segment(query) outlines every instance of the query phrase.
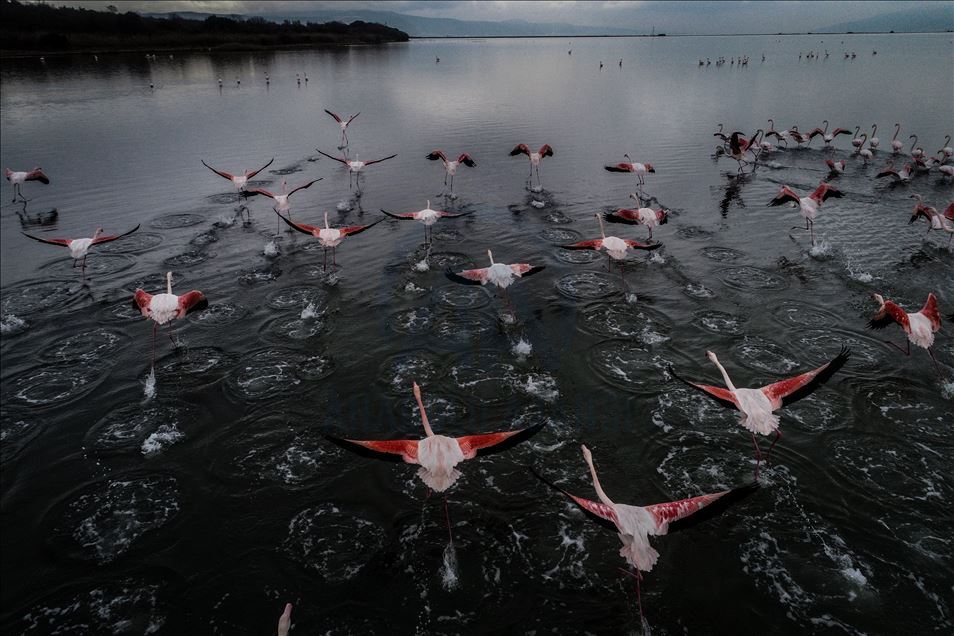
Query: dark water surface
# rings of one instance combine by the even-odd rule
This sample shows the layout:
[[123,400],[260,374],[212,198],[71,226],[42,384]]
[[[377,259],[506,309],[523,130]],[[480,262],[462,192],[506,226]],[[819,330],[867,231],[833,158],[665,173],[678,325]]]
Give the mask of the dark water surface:
[[[799,37],[421,41],[385,47],[267,54],[79,57],[3,61],[1,163],[19,171],[42,165],[53,184],[26,183],[27,208],[2,187],[2,632],[270,634],[285,601],[294,602],[297,633],[629,633],[641,630],[631,578],[620,573],[619,541],[536,480],[527,466],[583,496],[595,497],[578,445],[590,444],[607,491],[617,502],[648,504],[741,485],[752,478],[751,440],[732,415],[671,379],[666,367],[721,385],[704,351],[716,351],[738,385],[752,386],[821,364],[848,344],[854,356],[824,389],[781,413],[783,437],[758,492],[705,524],[654,540],[662,556],[641,590],[648,623],[656,633],[950,633],[954,627],[952,596],[952,342],[947,322],[934,345],[945,377],[939,381],[924,350],[904,359],[881,340],[903,341],[900,330],[866,331],[877,291],[913,310],[934,290],[945,315],[954,312],[954,257],[943,234],[908,224],[914,191],[941,209],[954,192],[935,170],[899,187],[873,177],[886,162],[896,121],[932,154],[954,127],[954,48],[950,34]],[[455,551],[448,551],[442,499],[427,495],[412,466],[367,460],[328,443],[324,433],[371,439],[422,436],[409,385],[420,381],[436,432],[457,435],[546,424],[534,438],[508,451],[467,462],[448,497]],[[294,219],[358,225],[426,204],[475,214],[437,224],[427,270],[420,225],[390,220],[342,244],[332,276],[321,271],[322,251],[308,237],[277,228],[267,200],[252,199],[252,225],[242,226],[232,186],[202,167],[200,159],[230,172],[255,168],[276,158],[254,183],[272,188],[325,178],[292,199]],[[639,300],[629,303],[601,257],[558,249],[558,244],[599,236],[594,213],[631,205],[632,179],[601,169],[626,153],[655,165],[645,189],[673,214],[654,234],[664,248],[630,257],[625,274]],[[880,150],[866,167],[841,136],[837,150],[788,150],[771,155],[753,177],[734,179],[735,161],[711,159],[716,124],[752,132],[773,116],[777,128],[879,124]],[[154,399],[145,400],[152,330],[128,305],[136,286],[158,292],[171,269],[176,291],[203,290],[210,308],[175,323],[182,350],[160,334]],[[502,300],[482,288],[457,287],[442,275],[443,266],[484,266],[488,247],[499,261],[544,264],[547,270],[510,288],[518,323],[501,323]],[[826,176],[825,157],[848,159],[837,185],[847,196],[827,202],[817,220],[818,247],[788,228],[802,221],[796,210],[766,206],[783,183],[805,193]],[[90,253],[90,286],[82,288],[65,250],[27,240],[20,230],[52,237],[123,231],[139,223],[139,233]],[[349,130],[351,154],[367,160],[398,152],[397,158],[368,169],[361,198],[349,194],[344,169],[314,150],[334,153],[340,132],[322,109],[361,114]],[[442,167],[423,158],[433,148],[472,153],[479,167],[458,172],[455,200],[442,198]],[[506,155],[519,142],[556,149],[542,164],[543,192],[525,190],[526,159]],[[750,55],[748,67],[697,67],[698,57]],[[645,228],[611,227],[623,237],[644,239]],[[810,49],[832,51],[829,59],[797,59]]]

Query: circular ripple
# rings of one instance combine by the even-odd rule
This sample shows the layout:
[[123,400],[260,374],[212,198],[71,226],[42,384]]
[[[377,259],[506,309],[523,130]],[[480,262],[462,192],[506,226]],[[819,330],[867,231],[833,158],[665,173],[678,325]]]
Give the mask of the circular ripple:
[[391,315],[388,321],[390,328],[399,333],[412,334],[420,334],[428,332],[433,327],[434,321],[434,313],[429,307],[420,307],[397,312]]
[[684,294],[692,298],[703,299],[713,298],[715,295],[714,291],[700,283],[694,283],[690,282],[685,285],[682,290]]
[[69,501],[56,507],[55,524],[51,532],[51,541],[55,547],[75,558],[95,561],[102,564],[109,563],[126,553],[146,535],[159,529],[177,515],[180,509],[180,490],[176,479],[168,475],[149,475],[132,477],[119,477],[99,482],[83,488],[78,495],[69,497]]
[[747,337],[742,341],[732,348],[734,361],[752,370],[769,373],[775,376],[782,376],[799,368],[801,364],[784,349],[776,343],[756,337]]
[[5,402],[37,407],[66,403],[84,395],[97,386],[105,377],[105,367],[97,363],[90,363],[81,366],[70,363],[35,367],[4,383],[7,389]]
[[[454,252],[438,252],[430,254],[428,261],[432,269],[442,270],[448,266],[455,269],[462,268],[468,268],[474,265],[473,261],[466,254]],[[412,262],[417,262],[421,259],[415,258]]]
[[603,257],[599,252],[591,250],[577,250],[557,249],[555,253],[556,258],[564,262],[572,264],[585,264],[593,262]]
[[636,338],[647,344],[655,344],[669,339],[668,334],[671,327],[670,321],[662,314],[643,306],[634,307],[617,303],[594,303],[583,308],[578,315],[578,326],[588,333],[615,338]]
[[268,283],[275,280],[281,275],[282,271],[278,266],[272,266],[261,269],[257,269],[243,270],[238,277],[238,282],[245,286],[253,286]]
[[265,337],[298,341],[303,341],[321,335],[330,331],[329,324],[324,315],[317,315],[303,320],[299,314],[277,317],[264,325],[261,332]]
[[616,278],[595,272],[584,272],[576,274],[569,274],[557,280],[556,285],[557,290],[563,295],[573,299],[584,300],[592,300],[606,297],[615,293],[619,292],[619,283]]
[[248,312],[246,308],[240,305],[226,302],[216,302],[200,312],[194,312],[188,316],[188,320],[193,324],[200,326],[217,327],[233,323],[240,320],[246,316]]
[[31,416],[20,412],[4,409],[0,414],[0,464],[5,464],[15,458],[44,428],[43,424]]
[[580,232],[567,228],[546,228],[539,234],[543,239],[555,244],[564,244],[572,242],[576,242],[580,240],[582,236]]
[[289,395],[296,391],[301,380],[298,374],[299,366],[305,361],[305,356],[294,351],[282,349],[264,349],[247,355],[239,361],[228,380],[230,389],[238,396],[247,400],[260,400],[282,395]]
[[141,253],[147,251],[156,247],[163,242],[163,236],[159,234],[143,232],[137,232],[119,240],[111,242],[99,244],[95,248],[98,252],[106,254],[131,253]]
[[851,347],[851,358],[847,365],[853,373],[859,370],[872,371],[883,369],[889,353],[886,346],[877,341],[867,337],[847,332],[827,329],[810,329],[798,333],[795,342],[800,353],[804,355],[806,363],[810,363],[820,365],[830,360],[837,355],[843,345]]
[[192,347],[172,352],[156,361],[155,367],[156,375],[160,378],[194,386],[204,385],[219,380],[231,367],[234,357],[215,347]]
[[432,240],[439,241],[443,243],[456,243],[464,240],[463,234],[458,230],[445,227],[435,231],[432,236]]
[[517,392],[516,384],[519,379],[519,373],[514,365],[502,359],[498,352],[484,351],[466,355],[461,361],[454,364],[450,369],[450,376],[457,390],[466,401],[482,404],[491,404],[503,402],[513,397]]
[[910,434],[912,439],[948,443],[949,427],[945,421],[950,417],[943,409],[932,405],[933,397],[922,389],[901,378],[879,377],[854,388],[853,408],[864,416],[867,421],[883,422],[901,433]]
[[786,289],[789,285],[788,279],[769,271],[753,267],[745,266],[741,267],[727,268],[722,271],[721,279],[726,285],[735,289],[772,290],[776,291]]
[[215,231],[211,230],[206,232],[200,233],[190,240],[190,244],[191,244],[197,247],[203,247],[218,241],[218,237]]
[[150,222],[150,226],[160,229],[170,229],[186,227],[195,225],[205,221],[205,217],[201,215],[195,214],[181,213],[183,214],[173,214],[161,216],[154,219]]
[[[91,253],[86,263],[86,275],[90,277],[117,273],[130,268],[137,263],[134,258],[125,254],[99,254]],[[64,274],[74,271],[72,260],[67,258],[54,260],[40,267],[40,271],[51,270],[60,270]],[[80,273],[80,268],[75,268],[76,273]]]
[[687,239],[693,239],[698,238],[705,239],[710,238],[714,235],[711,231],[705,230],[699,227],[683,225],[676,232],[679,237]]
[[456,309],[473,309],[485,306],[489,301],[489,297],[486,291],[479,287],[454,285],[439,289],[435,294],[437,302],[441,305]]
[[560,211],[553,211],[543,217],[543,220],[553,224],[564,224],[573,222],[573,219],[568,216],[564,213]]
[[[138,320],[144,322],[148,319],[143,317],[140,310],[134,305],[132,295],[127,299],[110,305],[104,306],[101,310],[101,315],[105,321],[116,323],[130,323]],[[206,312],[200,312],[192,315],[201,315]]]
[[496,328],[496,324],[493,318],[481,313],[471,313],[463,314],[450,313],[439,315],[435,320],[433,332],[438,339],[456,343],[469,342],[479,338],[484,334],[493,332]]
[[772,312],[774,319],[779,323],[787,327],[823,327],[837,324],[841,321],[835,314],[821,307],[796,301],[782,301],[776,305]]
[[72,298],[67,292],[75,282],[64,280],[38,280],[36,281],[28,281],[15,286],[5,287],[0,302],[0,314],[22,316],[42,311],[48,311],[66,303]]
[[431,354],[415,352],[395,355],[389,358],[382,364],[379,374],[379,380],[388,386],[393,393],[404,394],[411,390],[413,382],[424,385],[441,376],[443,371],[440,365]]
[[203,251],[194,250],[170,257],[163,261],[163,266],[173,269],[186,268],[200,264],[208,260],[209,254]]
[[301,361],[296,369],[296,375],[303,380],[313,381],[320,380],[332,374],[336,369],[336,362],[330,356],[322,355],[314,355],[306,357]]
[[592,348],[589,353],[589,363],[591,368],[609,384],[630,392],[645,392],[657,390],[664,379],[657,362],[643,345],[628,341],[611,340],[600,343]]
[[206,199],[212,203],[221,204],[232,204],[240,201],[244,199],[244,197],[240,192],[235,191],[233,192],[222,193],[208,196]]
[[308,305],[313,305],[316,311],[325,309],[328,302],[328,294],[324,289],[314,286],[295,286],[278,290],[267,295],[265,303],[268,307],[279,310],[294,309],[304,310]]
[[[382,548],[385,540],[384,532],[377,525],[350,512],[344,513],[334,504],[326,503],[300,511],[290,522],[288,535],[283,544],[284,551],[297,562],[327,581],[345,581],[354,578],[367,563],[369,557]],[[360,557],[356,557],[355,546],[360,546]]]
[[721,262],[736,262],[747,258],[744,253],[730,248],[714,246],[706,247],[701,250],[702,254],[709,259]]
[[120,350],[125,345],[127,338],[124,333],[104,328],[97,328],[92,330],[60,339],[43,349],[39,355],[43,358],[58,362],[70,360],[83,361],[93,361],[106,358]]
[[183,403],[154,401],[144,405],[134,404],[112,411],[93,426],[86,435],[86,447],[98,455],[107,455],[131,453],[153,454],[158,448],[173,440],[178,441],[185,435],[181,432],[188,428],[189,424],[197,419],[197,410]]
[[744,317],[724,312],[712,310],[703,310],[693,313],[693,322],[710,333],[726,335],[736,335],[741,334],[743,330],[742,326],[745,321]]

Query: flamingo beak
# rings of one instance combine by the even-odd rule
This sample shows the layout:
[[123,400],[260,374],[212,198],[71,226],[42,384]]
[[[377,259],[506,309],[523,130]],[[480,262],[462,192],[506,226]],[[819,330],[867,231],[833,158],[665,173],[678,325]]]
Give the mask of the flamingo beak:
[[648,172],[651,173],[655,173],[655,169],[650,165],[648,168]]
[[909,221],[909,225],[915,223],[918,218],[919,215],[917,214],[913,214],[915,215],[912,215]]
[[668,214],[664,212],[662,216],[660,222],[659,220],[660,225],[669,223],[668,222]]

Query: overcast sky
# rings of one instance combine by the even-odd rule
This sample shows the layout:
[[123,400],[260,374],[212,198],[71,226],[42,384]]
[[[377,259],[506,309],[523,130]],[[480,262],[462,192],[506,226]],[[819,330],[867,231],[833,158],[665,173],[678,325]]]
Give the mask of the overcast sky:
[[[714,2],[612,1],[450,1],[446,0],[364,1],[211,0],[146,2],[134,1],[112,2],[125,10],[156,12],[189,11],[259,15],[277,15],[306,12],[319,9],[360,9],[388,10],[412,15],[470,20],[504,20],[517,19],[535,22],[560,22],[589,26],[641,27],[648,24],[655,25],[657,30],[679,33],[709,33],[807,31],[823,28],[836,23],[866,18],[893,12],[940,5],[952,6],[952,2],[871,2],[867,1],[777,2],[747,1]],[[111,2],[51,0],[51,4],[102,9]]]

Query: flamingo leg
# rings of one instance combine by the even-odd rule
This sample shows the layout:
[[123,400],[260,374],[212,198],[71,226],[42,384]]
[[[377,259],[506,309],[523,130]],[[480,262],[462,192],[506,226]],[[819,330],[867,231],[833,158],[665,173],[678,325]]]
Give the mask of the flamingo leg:
[[542,188],[542,183],[540,179],[539,171],[539,167],[537,164],[536,169],[536,173],[538,182],[538,186]]
[[327,248],[324,248],[323,251],[324,260],[323,261],[323,271],[326,271],[327,267]]
[[532,184],[533,168],[533,164],[531,162],[530,166],[530,170],[528,176],[527,183],[528,189]]
[[444,506],[445,516],[447,524],[449,539],[449,543],[453,545],[453,537],[452,533],[448,507],[447,498],[446,493],[443,497],[444,502]]
[[645,623],[645,618],[643,612],[641,601],[641,586],[642,576],[640,571],[636,568],[635,574],[623,568],[618,568],[622,573],[632,577],[636,580],[637,604],[641,620],[641,623]]
[[934,366],[939,378],[942,376],[938,361],[930,348],[927,348],[927,352],[928,352],[933,362]]
[[809,220],[808,222],[809,224],[811,235],[811,242],[814,247],[815,244],[815,240],[813,228],[813,221]]
[[759,446],[754,434],[752,432],[752,440],[755,448],[756,456],[756,466],[754,474],[756,481],[759,477],[759,470],[761,459],[761,454]]
[[336,247],[332,247],[333,259],[333,267],[336,266]]
[[455,193],[454,192],[454,175],[451,175],[450,184],[451,190],[451,194]]
[[898,345],[894,342],[885,340],[884,342],[900,351],[904,356],[910,356],[910,340],[908,340],[907,350],[903,349]]
[[172,344],[173,344],[174,350],[178,350],[180,347],[176,340],[174,339],[172,331],[172,325],[170,321],[167,331],[167,334]]
[[766,454],[766,461],[769,466],[771,454],[774,447],[781,437],[782,435],[780,429],[775,429],[776,436]]
[[626,282],[624,276],[622,260],[619,263],[619,268],[621,283],[622,289],[623,287],[624,292],[628,292],[628,286]]
[[83,279],[85,280],[86,276],[85,275],[86,259],[88,257],[84,254],[81,264],[81,274]]
[[152,363],[153,368],[155,364],[156,340],[158,324],[154,322],[153,328],[152,341],[152,356],[151,354]]

